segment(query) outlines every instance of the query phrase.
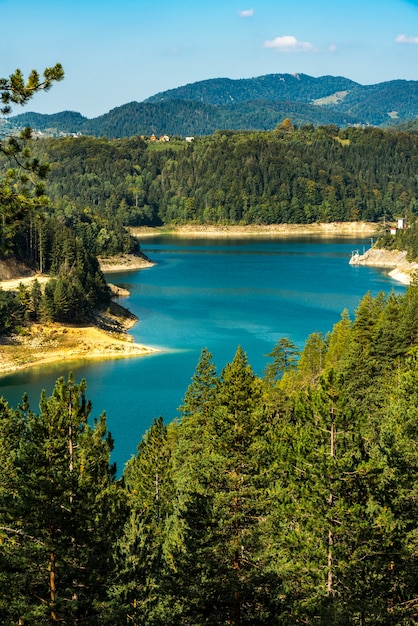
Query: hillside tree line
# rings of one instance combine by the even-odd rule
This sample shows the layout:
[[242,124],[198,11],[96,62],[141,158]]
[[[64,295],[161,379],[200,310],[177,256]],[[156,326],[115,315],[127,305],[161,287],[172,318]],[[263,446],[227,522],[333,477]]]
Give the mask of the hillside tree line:
[[255,375],[241,347],[219,374],[209,351],[204,348],[176,419],[155,419],[119,479],[111,462],[112,439],[106,428],[106,415],[93,419],[85,383],[59,379],[50,398],[42,394],[38,411],[33,410],[27,397],[14,409],[3,399],[0,405],[1,504],[0,509],[0,624],[196,625],[228,625],[418,625],[417,497],[418,473],[417,319],[418,287],[413,284],[402,297],[392,294],[364,295],[352,321],[345,311],[329,334],[310,334],[301,353],[288,337],[277,340],[263,378]]
[[311,124],[296,128],[286,119],[272,132],[242,132],[218,131],[209,137],[197,137],[190,143],[174,138],[164,144],[137,137],[115,140],[88,137],[36,140],[32,147],[34,154],[50,163],[50,171],[46,187],[56,217],[90,233],[104,246],[114,247],[112,233],[124,226],[194,223],[237,224],[307,223],[357,220],[376,221],[404,216],[413,217],[417,211],[417,184],[416,177],[418,136],[412,133],[372,128],[339,128],[333,125],[314,128]]

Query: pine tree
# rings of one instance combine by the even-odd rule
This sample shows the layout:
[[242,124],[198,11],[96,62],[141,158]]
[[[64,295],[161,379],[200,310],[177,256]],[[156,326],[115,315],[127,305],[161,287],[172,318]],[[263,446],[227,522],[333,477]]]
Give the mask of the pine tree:
[[[27,143],[31,136],[31,132],[28,128],[21,132],[19,137],[11,136],[4,140],[0,141],[0,154],[6,155],[12,161],[12,167],[0,181],[0,257],[20,254],[19,234],[25,240],[29,230],[31,221],[34,213],[47,204],[47,199],[44,194],[43,181],[46,176],[49,166],[32,157]],[[19,68],[7,78],[0,78],[0,101],[2,105],[1,112],[4,116],[10,113],[12,104],[25,105],[38,91],[50,89],[54,82],[62,80],[64,76],[63,67],[58,63],[54,67],[46,68],[42,78],[36,70],[32,70],[26,81]]]
[[273,359],[272,363],[268,364],[264,373],[266,380],[273,383],[285,373],[296,368],[298,359],[300,352],[296,346],[287,336],[279,339],[272,351],[267,355]]
[[232,362],[224,367],[213,399],[199,429],[189,428],[193,421],[192,415],[179,424],[178,442],[173,461],[173,476],[176,492],[174,516],[182,541],[183,551],[178,553],[176,560],[182,594],[185,599],[183,623],[197,623],[225,624],[263,623],[269,614],[268,583],[271,577],[264,571],[261,561],[263,557],[264,515],[269,501],[262,468],[266,462],[262,455],[262,434],[266,428],[261,405],[261,385],[252,371],[244,352],[239,348]]
[[40,312],[42,297],[42,291],[38,280],[36,279],[32,284],[30,295],[31,297],[30,316],[33,321],[39,321],[40,316]]
[[23,547],[28,539],[22,524],[17,518],[17,513],[21,507],[19,488],[20,478],[18,464],[19,447],[24,428],[22,417],[23,405],[20,412],[14,412],[2,397],[0,403],[0,624],[18,624],[19,616],[23,613],[26,600],[25,594],[26,576],[26,568],[27,564],[23,552]]
[[124,528],[123,534],[116,547],[117,576],[111,590],[114,620],[124,624],[126,620],[135,625],[158,626],[178,623],[176,600],[172,595],[176,585],[172,582],[173,570],[170,556],[169,537],[169,521],[172,510],[173,491],[170,472],[171,464],[171,451],[169,434],[160,417],[155,421],[144,437],[138,448],[138,454],[128,462],[124,474],[129,510],[129,516]]
[[123,500],[114,477],[114,468],[109,464],[112,441],[106,434],[106,425],[104,415],[92,425],[88,423],[91,407],[85,398],[85,382],[76,385],[71,375],[66,383],[62,378],[58,380],[51,397],[42,394],[39,414],[33,413],[25,402],[17,411],[21,435],[17,453],[13,457],[13,471],[17,478],[15,487],[16,497],[11,503],[9,514],[10,521],[5,540],[8,544],[18,535],[20,539],[14,557],[19,566],[24,562],[24,576],[19,576],[20,587],[14,590],[21,599],[19,613],[9,615],[9,624],[24,622],[40,624],[63,623],[80,623],[84,620],[94,620],[104,609],[108,579],[112,571],[112,541],[117,537],[119,525],[116,514],[123,520]]
[[202,415],[209,412],[213,401],[217,386],[216,369],[212,361],[212,355],[205,347],[201,353],[192,381],[188,388],[182,405],[179,409],[184,419],[189,416]]
[[405,372],[395,372],[391,390],[386,407],[374,420],[368,431],[370,461],[374,469],[374,479],[370,486],[371,496],[373,500],[373,520],[377,535],[376,548],[376,557],[373,564],[375,578],[378,582],[375,620],[380,619],[382,623],[405,625],[418,624],[417,584],[418,566],[416,554],[418,546],[416,521],[417,517],[418,463],[417,395],[418,367],[416,354],[407,363]]
[[327,349],[327,344],[323,334],[319,332],[315,332],[308,337],[298,363],[298,380],[304,384],[312,384],[317,381],[325,366],[325,357]]
[[340,321],[335,324],[328,340],[328,347],[325,360],[325,368],[337,368],[341,366],[341,361],[348,347],[350,336],[351,322],[347,308],[342,312]]

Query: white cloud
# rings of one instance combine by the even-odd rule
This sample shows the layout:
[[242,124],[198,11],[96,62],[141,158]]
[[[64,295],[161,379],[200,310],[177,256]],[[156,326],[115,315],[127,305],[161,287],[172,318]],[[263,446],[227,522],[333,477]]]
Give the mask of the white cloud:
[[272,48],[280,52],[307,52],[311,51],[315,48],[311,43],[298,41],[294,36],[287,35],[278,37],[272,40],[268,40],[264,42],[264,47],[268,48]]
[[412,37],[401,34],[402,35],[398,35],[395,41],[398,43],[405,44],[418,44],[418,37]]
[[246,9],[248,10],[243,10],[239,11],[240,18],[241,17],[252,17],[254,14],[254,9]]
[[337,50],[337,45],[333,44],[331,44],[328,49],[330,51],[328,52],[335,53]]

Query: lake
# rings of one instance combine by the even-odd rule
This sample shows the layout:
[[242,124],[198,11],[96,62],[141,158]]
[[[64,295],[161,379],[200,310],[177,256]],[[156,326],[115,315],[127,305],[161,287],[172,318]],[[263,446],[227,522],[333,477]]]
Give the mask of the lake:
[[166,423],[173,419],[193,374],[202,348],[210,349],[219,373],[225,364],[232,360],[239,344],[244,349],[255,372],[261,376],[268,360],[267,355],[280,337],[288,337],[301,347],[310,333],[317,331],[327,333],[338,320],[345,307],[352,315],[361,297],[368,291],[376,295],[380,290],[404,293],[405,287],[389,278],[383,270],[348,265],[352,250],[362,251],[370,245],[370,239],[324,238],[305,237],[291,238],[237,238],[207,239],[170,236],[158,236],[142,240],[141,248],[157,265],[153,268],[108,275],[108,280],[128,289],[132,295],[120,301],[140,318],[131,332],[135,341],[160,348],[160,353],[140,358],[58,364],[0,378],[0,393],[15,407],[24,393],[28,393],[32,408],[37,409],[41,389],[50,393],[57,377],[73,372],[77,381],[84,377],[87,381],[87,397],[92,400],[94,417],[106,410],[109,428],[115,440],[113,459],[117,462],[119,474],[128,459],[135,453],[140,439],[155,417],[162,415]]

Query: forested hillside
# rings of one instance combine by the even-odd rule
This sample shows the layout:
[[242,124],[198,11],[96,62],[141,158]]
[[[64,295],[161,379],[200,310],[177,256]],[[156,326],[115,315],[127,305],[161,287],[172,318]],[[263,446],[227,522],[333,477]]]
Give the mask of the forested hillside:
[[69,133],[114,138],[131,137],[135,135],[173,135],[182,137],[194,135],[209,135],[220,129],[239,130],[271,130],[284,118],[290,116],[294,124],[312,123],[316,125],[332,123],[342,127],[360,123],[360,118],[310,104],[285,101],[270,102],[264,101],[252,101],[219,106],[192,101],[168,100],[170,101],[142,103],[132,102],[113,109],[109,113],[90,120],[79,115],[69,112],[53,115],[25,113],[10,120],[10,125],[29,126],[53,135],[58,136],[62,133]]
[[336,124],[341,127],[352,125],[390,126],[416,119],[418,112],[418,81],[395,80],[371,85],[361,85],[343,77],[324,76],[316,78],[303,74],[271,74],[254,78],[233,80],[226,78],[211,79],[190,84],[156,94],[143,102],[132,102],[123,104],[96,118],[88,119],[78,113],[66,111],[51,115],[43,115],[36,113],[25,113],[11,117],[3,132],[10,128],[28,126],[51,133],[79,133],[101,137],[118,138],[136,135],[166,134],[182,136],[199,135],[209,135],[218,130],[272,130],[283,118],[290,117],[292,123],[299,125],[309,123],[316,125]]
[[[395,120],[413,119],[417,116],[418,94],[418,81],[395,80],[369,85],[361,85],[343,77],[324,76],[316,78],[303,74],[273,74],[254,78],[233,80],[221,78],[201,81],[156,94],[145,102],[166,102],[172,100],[185,100],[217,105],[235,104],[257,100],[273,103],[279,101],[312,104],[326,112],[345,114],[358,123],[376,125],[390,125]],[[311,115],[315,116],[313,109]],[[314,117],[311,122],[315,123]]]
[[411,133],[355,128],[340,130],[334,125],[314,129],[311,125],[294,128],[288,119],[282,121],[273,132],[241,133],[219,132],[210,137],[194,139],[193,143],[175,139],[165,143],[134,138],[114,141],[84,137],[33,141],[32,148],[37,157],[49,161],[51,168],[46,187],[55,215],[78,228],[88,228],[93,235],[88,246],[97,252],[98,243],[110,251],[123,244],[120,227],[126,225],[181,223],[249,224],[300,223],[363,220],[371,221],[416,215],[418,193],[416,173],[418,158],[418,137]]
[[118,253],[139,251],[138,244],[128,233],[121,222],[102,211],[99,218],[91,217],[81,209],[66,217],[55,210],[45,192],[45,179],[50,169],[42,155],[39,159],[31,148],[30,132],[26,132],[19,138],[11,138],[1,146],[3,151],[0,162],[4,174],[3,183],[0,187],[0,260],[17,259],[33,271],[50,275],[51,279],[43,290],[37,282],[28,290],[22,287],[18,293],[7,293],[0,290],[0,335],[14,332],[29,322],[45,321],[76,322],[92,320],[97,310],[108,305],[110,301],[110,293],[97,259],[98,255],[107,256]]
[[[57,212],[45,192],[45,181],[50,170],[44,150],[37,152],[33,143],[31,130],[27,128],[17,135],[11,135],[0,142],[0,261],[17,260],[29,270],[52,275],[51,279],[43,290],[37,281],[29,291],[22,287],[18,293],[7,293],[0,290],[0,335],[17,332],[28,322],[40,321],[79,322],[91,321],[99,310],[110,303],[110,293],[96,255],[108,256],[126,252],[139,252],[139,245],[129,234],[122,223],[110,213],[101,212],[100,216],[91,216],[81,208],[66,216]],[[23,104],[38,91],[50,88],[53,82],[63,79],[63,68],[58,64],[52,68],[46,68],[42,81],[38,72],[34,70],[25,81],[21,72],[17,70],[7,79],[0,78],[0,101],[3,105],[0,113],[9,114],[11,103]]]
[[[241,347],[219,374],[210,353],[204,348],[178,414],[155,419],[119,479],[111,462],[113,443],[104,414],[94,419],[84,381],[58,379],[51,397],[23,398],[16,408],[0,398],[0,623],[9,626],[85,625],[118,626],[247,626],[413,626],[418,624],[418,427],[418,285],[414,282],[404,294],[364,295],[352,321],[346,311],[326,336],[314,331],[301,351],[285,336],[272,347],[264,377],[256,377]],[[0,257],[18,257],[55,276],[42,293],[38,284],[13,296],[0,292],[0,330],[12,331],[27,319],[78,321],[110,297],[95,255],[132,249],[125,225],[194,222],[227,224],[324,221],[406,216],[412,221],[416,212],[417,136],[368,128],[340,130],[335,126],[295,128],[287,118],[271,132],[223,133],[193,141],[151,142],[136,137],[116,141],[83,137],[33,141],[29,131],[0,144]],[[22,103],[64,75],[59,64],[40,75],[34,71],[26,83],[18,70],[0,83],[3,112],[13,103]],[[400,236],[414,249],[414,228]]]
[[324,76],[316,78],[303,74],[271,74],[258,77],[243,79],[218,78],[200,81],[155,94],[144,102],[161,102],[171,100],[183,100],[204,102],[208,104],[221,105],[258,100],[273,102],[278,100],[311,103],[317,99],[329,97],[338,92],[354,90],[361,86],[352,80],[342,77]]
[[160,417],[150,428],[118,481],[108,459],[112,448],[104,416],[92,423],[84,385],[59,380],[51,397],[42,396],[39,412],[31,410],[26,397],[15,411],[3,401],[0,407],[0,467],[2,496],[0,510],[1,569],[0,621],[4,624],[138,624],[160,626],[219,624],[274,626],[357,624],[411,626],[418,623],[417,501],[418,475],[417,387],[418,287],[413,284],[404,295],[365,295],[352,322],[345,311],[328,336],[316,332],[309,337],[301,354],[288,338],[281,338],[273,349],[264,378],[257,378],[240,347],[232,361],[218,374],[210,353],[204,348],[191,384],[185,393],[180,420],[164,424]]

